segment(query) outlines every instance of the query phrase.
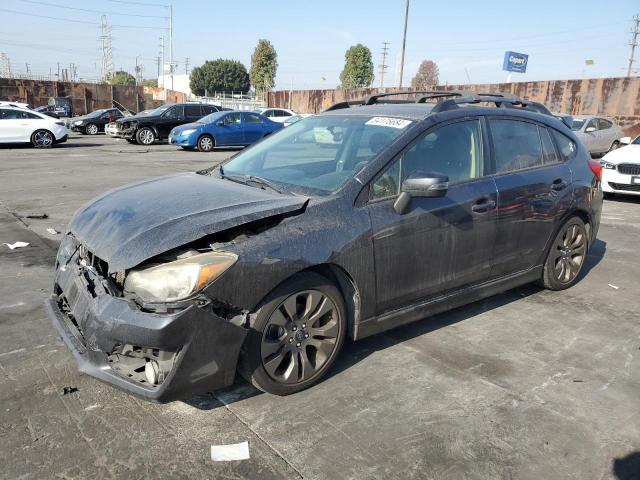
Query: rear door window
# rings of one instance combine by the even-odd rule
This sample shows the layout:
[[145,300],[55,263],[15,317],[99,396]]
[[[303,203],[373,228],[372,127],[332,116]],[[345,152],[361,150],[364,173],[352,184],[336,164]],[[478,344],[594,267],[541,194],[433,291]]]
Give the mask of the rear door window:
[[185,108],[185,116],[189,118],[199,118],[203,117],[201,107],[200,105],[187,105],[183,108]]
[[258,124],[262,123],[262,121],[258,115],[254,113],[246,113],[245,116],[245,123],[249,123]]
[[599,128],[601,130],[605,130],[611,128],[613,125],[614,124],[610,121],[602,118],[598,120]]
[[504,173],[542,166],[544,162],[543,152],[540,135],[536,124],[521,121],[505,119],[491,119],[489,123],[491,134],[496,173]]

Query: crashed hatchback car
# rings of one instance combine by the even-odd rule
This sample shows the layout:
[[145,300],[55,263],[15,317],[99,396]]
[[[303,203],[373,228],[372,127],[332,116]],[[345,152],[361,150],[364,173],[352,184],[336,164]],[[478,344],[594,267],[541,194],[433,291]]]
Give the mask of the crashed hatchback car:
[[85,373],[149,400],[168,401],[231,385],[237,371],[261,390],[282,395],[296,392],[318,382],[332,365],[346,338],[356,340],[532,281],[557,291],[575,284],[598,230],[602,199],[599,177],[601,169],[567,126],[552,116],[544,106],[508,96],[424,91],[412,102],[373,96],[359,102],[340,103],[319,115],[302,120],[248,148],[220,165],[203,171],[166,176],[112,190],[77,211],[57,254],[54,291],[47,303],[50,318]]

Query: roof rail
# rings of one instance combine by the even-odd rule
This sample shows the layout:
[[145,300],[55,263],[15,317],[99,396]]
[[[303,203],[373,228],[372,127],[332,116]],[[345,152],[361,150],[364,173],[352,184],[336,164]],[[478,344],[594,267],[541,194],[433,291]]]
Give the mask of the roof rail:
[[[542,103],[524,100],[510,93],[502,92],[493,93],[487,92],[433,90],[431,91],[404,91],[369,95],[363,99],[339,102],[324,110],[325,112],[359,106],[387,103],[425,103],[430,99],[442,99],[432,108],[431,113],[436,113],[459,108],[462,104],[492,103],[499,108],[520,108],[552,116],[551,112]],[[382,98],[400,95],[417,95],[415,100],[386,100]]]

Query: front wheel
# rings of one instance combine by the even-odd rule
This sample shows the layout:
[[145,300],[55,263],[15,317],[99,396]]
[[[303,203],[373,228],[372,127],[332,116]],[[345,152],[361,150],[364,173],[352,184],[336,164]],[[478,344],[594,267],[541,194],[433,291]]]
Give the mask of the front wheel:
[[197,146],[198,150],[201,152],[208,152],[212,151],[215,145],[215,142],[213,138],[209,135],[203,135],[198,139]]
[[36,148],[48,148],[52,146],[55,142],[55,138],[52,133],[47,130],[38,130],[33,133],[31,137],[31,141],[32,145]]
[[245,343],[239,372],[256,387],[266,392],[278,395],[288,395],[309,387],[321,379],[335,360],[343,344],[346,332],[346,312],[342,296],[337,288],[323,276],[310,272],[296,275],[275,289],[260,307]]
[[95,135],[98,133],[98,129],[99,130],[97,125],[93,123],[89,123],[85,128],[85,132],[90,135]]
[[588,238],[584,222],[579,217],[572,217],[563,226],[558,233],[550,249],[545,263],[541,282],[544,287],[551,290],[563,290],[574,285],[585,262],[588,249]]
[[147,127],[143,127],[136,132],[136,139],[138,144],[145,145],[150,145],[154,143],[155,139],[155,134],[152,129]]

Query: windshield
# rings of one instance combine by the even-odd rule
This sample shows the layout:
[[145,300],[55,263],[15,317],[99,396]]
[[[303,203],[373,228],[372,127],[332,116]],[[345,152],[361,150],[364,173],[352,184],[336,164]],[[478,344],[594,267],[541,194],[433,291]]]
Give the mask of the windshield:
[[198,123],[202,123],[206,124],[213,123],[223,116],[225,112],[215,112],[201,118],[196,122]]
[[636,145],[640,145],[640,136],[639,136],[637,137],[636,137],[634,141],[630,144]]
[[159,116],[165,112],[167,110],[173,106],[172,104],[166,104],[168,105],[163,105],[146,113],[145,115],[154,116]]
[[101,115],[107,111],[107,109],[101,109],[90,113],[90,114],[86,116],[90,117],[97,117]]
[[580,130],[586,121],[585,119],[576,119],[574,118],[572,123],[571,130],[576,131]]
[[255,176],[280,184],[293,191],[300,190],[325,195],[337,190],[365,166],[411,124],[410,120],[387,117],[377,117],[354,115],[326,115],[306,118],[267,138],[249,149],[245,150],[223,165],[224,175]]

